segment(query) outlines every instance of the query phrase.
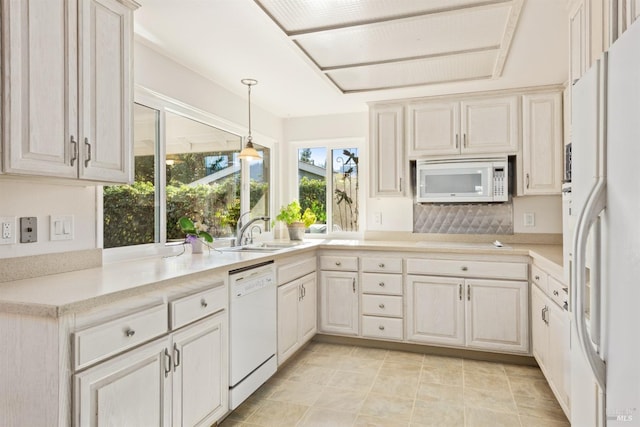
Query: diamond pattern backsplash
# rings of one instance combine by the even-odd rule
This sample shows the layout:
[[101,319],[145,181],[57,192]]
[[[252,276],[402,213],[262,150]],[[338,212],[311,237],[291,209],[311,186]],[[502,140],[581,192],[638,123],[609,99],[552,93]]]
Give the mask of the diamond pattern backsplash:
[[413,233],[467,234],[513,234],[513,212],[512,203],[499,203],[497,204],[448,204],[444,205],[432,204],[414,204],[414,218]]

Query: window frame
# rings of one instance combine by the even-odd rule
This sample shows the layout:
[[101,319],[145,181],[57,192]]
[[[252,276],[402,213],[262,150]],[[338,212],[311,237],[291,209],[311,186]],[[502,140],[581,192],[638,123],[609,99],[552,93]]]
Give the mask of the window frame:
[[[305,148],[325,148],[327,155],[327,165],[331,165],[331,169],[327,171],[326,182],[332,184],[333,161],[331,154],[334,149],[357,148],[359,153],[358,172],[359,178],[368,176],[366,153],[365,147],[366,143],[365,138],[359,137],[340,138],[313,140],[298,140],[289,142],[290,166],[293,176],[289,175],[290,186],[287,191],[289,197],[288,201],[299,198],[299,188],[298,165],[299,150]],[[324,239],[331,238],[362,239],[364,235],[364,212],[366,212],[366,197],[368,189],[368,179],[362,179],[359,183],[359,195],[361,202],[358,217],[359,231],[333,231],[333,203],[330,199],[333,195],[332,188],[327,190],[326,211],[328,233],[305,233],[305,239]]]
[[[245,127],[177,100],[141,86],[135,86],[134,102],[158,111],[158,147],[156,147],[156,186],[162,189],[166,188],[166,168],[162,167],[166,154],[166,113],[169,112],[225,131],[241,137],[241,144],[244,145],[248,131]],[[166,234],[166,204],[167,200],[165,191],[155,192],[160,207],[155,213],[159,223],[155,233],[159,235],[159,242],[113,248],[103,248],[103,214],[104,210],[103,199],[103,186],[98,186],[96,195],[97,215],[97,246],[103,249],[103,262],[105,263],[122,261],[127,259],[160,256],[176,255],[183,252],[183,244],[167,243]],[[273,176],[276,169],[274,161],[277,157],[277,144],[274,139],[257,133],[252,128],[252,133],[258,144],[271,150],[269,162],[269,169],[271,173],[269,180],[269,196],[270,216],[273,217],[275,202],[275,195],[279,177]],[[241,212],[249,211],[250,197],[250,181],[249,160],[242,160],[240,193],[241,197]],[[232,238],[217,238],[213,243],[217,246],[225,246]],[[272,231],[265,231],[261,236],[268,240],[272,235]],[[133,157],[133,136],[129,154]]]

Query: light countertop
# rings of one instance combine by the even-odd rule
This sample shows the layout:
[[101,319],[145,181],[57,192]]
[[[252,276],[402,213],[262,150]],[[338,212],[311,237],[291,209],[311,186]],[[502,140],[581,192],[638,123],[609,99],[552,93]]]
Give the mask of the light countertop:
[[100,267],[13,281],[0,284],[0,312],[52,317],[59,317],[69,313],[78,312],[164,287],[177,284],[187,279],[196,279],[216,274],[225,274],[229,270],[318,249],[354,249],[402,252],[460,254],[497,254],[530,256],[535,260],[540,260],[558,271],[562,272],[562,247],[558,245],[509,244],[502,248],[496,248],[489,244],[481,243],[418,242],[358,240],[319,240],[307,241],[302,245],[273,253],[241,252],[213,252],[195,255],[187,254],[164,258],[159,257],[107,264]]

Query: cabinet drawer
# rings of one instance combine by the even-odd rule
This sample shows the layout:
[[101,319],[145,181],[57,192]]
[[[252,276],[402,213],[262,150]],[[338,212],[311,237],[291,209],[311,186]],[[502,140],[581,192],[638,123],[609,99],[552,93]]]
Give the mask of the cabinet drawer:
[[315,271],[316,269],[316,258],[314,257],[279,266],[277,270],[278,284],[285,284]]
[[402,283],[402,275],[396,274],[366,273],[362,273],[362,288],[364,293],[368,293],[392,295],[402,295],[403,286]]
[[407,270],[408,274],[418,274],[450,276],[464,277],[506,279],[513,280],[528,280],[528,264],[524,263],[497,262],[487,261],[444,260],[435,259],[407,259]]
[[162,304],[126,316],[115,320],[79,331],[74,334],[74,369],[81,369],[93,363],[150,340],[168,332],[167,305]]
[[362,316],[362,335],[365,337],[382,338],[384,339],[403,340],[403,320],[399,319],[379,317],[369,316]]
[[343,256],[320,256],[320,268],[323,270],[346,271],[358,271],[358,257]]
[[376,295],[363,295],[362,304],[363,302],[362,313],[366,315],[386,316],[395,317],[403,317],[403,302],[402,297],[398,296]]
[[565,302],[568,302],[568,292],[564,291],[567,287],[549,275],[548,280],[548,294],[551,299],[563,309]]
[[396,259],[392,258],[374,257],[363,257],[361,261],[362,263],[362,270],[365,272],[377,272],[398,273],[402,273],[402,259],[398,258]]
[[545,272],[535,265],[532,265],[531,270],[531,279],[532,283],[536,284],[542,290],[546,293],[548,289],[548,276],[546,272]]
[[183,297],[174,301],[170,302],[171,329],[174,330],[226,308],[228,299],[227,288],[224,283],[220,283],[218,287],[207,289],[207,290]]

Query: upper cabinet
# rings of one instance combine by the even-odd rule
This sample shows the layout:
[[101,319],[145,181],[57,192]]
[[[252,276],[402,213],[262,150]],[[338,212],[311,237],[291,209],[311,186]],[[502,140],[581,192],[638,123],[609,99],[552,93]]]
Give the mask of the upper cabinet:
[[372,171],[371,176],[371,197],[384,196],[403,196],[406,185],[403,181],[405,177],[404,138],[404,107],[401,103],[391,105],[375,105],[370,108],[370,146]]
[[129,182],[132,177],[132,66],[133,11],[138,5],[130,0],[83,0],[70,2],[66,0],[7,0],[2,3],[3,77],[4,85],[2,138],[3,171],[12,174],[73,178],[103,182]]
[[519,146],[519,119],[518,96],[511,96],[474,98],[460,101],[428,101],[410,104],[408,108],[408,137],[409,157],[414,158],[422,156],[435,156],[465,154],[516,154]]
[[522,155],[523,169],[522,195],[529,195],[560,194],[562,182],[563,131],[562,122],[562,96],[560,92],[550,92],[552,93],[528,94],[523,96],[523,151]]

